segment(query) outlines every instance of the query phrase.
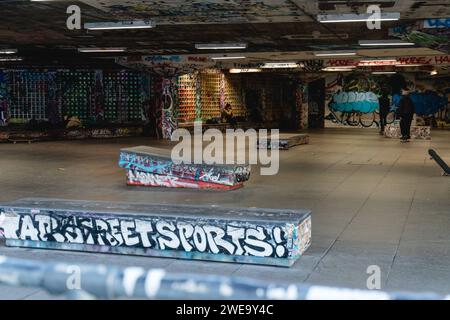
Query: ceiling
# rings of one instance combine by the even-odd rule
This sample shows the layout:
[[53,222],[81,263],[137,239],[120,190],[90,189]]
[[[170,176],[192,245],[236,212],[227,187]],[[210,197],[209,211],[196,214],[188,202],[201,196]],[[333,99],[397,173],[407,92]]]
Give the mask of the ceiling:
[[[423,1],[403,0],[377,1],[383,12],[401,12],[401,22],[383,22],[381,30],[368,30],[364,24],[345,23],[341,24],[322,24],[315,21],[316,14],[350,13],[354,12],[363,13],[372,1],[250,0],[167,0],[160,1],[145,0],[98,0],[33,2],[29,0],[1,0],[0,5],[2,16],[0,23],[0,48],[15,47],[28,63],[66,64],[111,64],[113,60],[97,58],[112,58],[110,54],[79,54],[76,49],[80,47],[127,47],[127,56],[206,53],[194,49],[195,43],[216,42],[247,42],[249,55],[277,58],[300,57],[312,58],[312,52],[320,50],[359,49],[357,40],[390,39],[389,29],[401,25],[408,26],[427,18],[450,18],[450,7],[447,0]],[[156,23],[156,28],[143,30],[88,31],[84,30],[68,30],[66,26],[66,8],[74,3],[81,8],[82,23],[91,22],[148,19]],[[376,51],[368,50],[360,51],[361,55],[372,56],[413,55],[435,55],[440,53],[420,46],[401,51],[386,49]]]

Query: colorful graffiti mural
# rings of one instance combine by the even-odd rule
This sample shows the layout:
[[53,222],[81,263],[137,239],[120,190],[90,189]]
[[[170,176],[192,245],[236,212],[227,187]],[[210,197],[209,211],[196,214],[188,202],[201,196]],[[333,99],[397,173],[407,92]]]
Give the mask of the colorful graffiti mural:
[[107,3],[91,0],[81,0],[85,3],[119,17],[123,15],[128,16],[131,14],[137,15],[144,14],[148,16],[154,17],[156,24],[215,23],[254,23],[271,21],[274,22],[284,22],[304,20],[307,18],[301,19],[302,15],[302,11],[294,4],[286,0],[248,0],[226,1],[197,1],[193,0],[175,1],[154,1],[150,0],[145,2],[132,0],[125,2],[118,0],[111,0]]
[[399,26],[389,29],[389,34],[398,38],[416,43],[418,45],[448,53],[450,52],[450,39],[449,41],[450,29],[449,24],[450,18],[437,18],[433,19],[427,19],[411,25]]
[[0,205],[0,229],[4,235],[7,245],[34,246],[44,248],[120,253],[193,259],[198,259],[282,265],[291,266],[309,246],[311,241],[311,220],[309,211],[228,208],[164,205],[150,205],[35,199],[24,199],[12,203]]
[[333,110],[343,112],[354,112],[371,113],[379,109],[379,105],[378,98],[376,94],[372,92],[352,92],[340,92],[333,95],[333,100],[330,106]]
[[[427,91],[425,92],[413,92],[409,94],[410,97],[414,105],[415,113],[420,116],[430,116],[435,114],[447,108],[448,102],[447,97],[432,91]],[[393,97],[393,104],[397,110],[401,100],[401,95],[395,94]]]

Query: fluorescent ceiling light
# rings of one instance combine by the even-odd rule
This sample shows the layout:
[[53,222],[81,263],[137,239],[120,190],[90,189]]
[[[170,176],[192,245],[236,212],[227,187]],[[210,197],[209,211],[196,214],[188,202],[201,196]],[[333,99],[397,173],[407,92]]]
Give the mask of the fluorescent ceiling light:
[[153,28],[154,26],[152,22],[148,20],[136,20],[135,21],[131,21],[109,22],[102,22],[86,23],[84,24],[84,28],[90,30],[108,30],[131,29],[146,29]]
[[253,73],[262,72],[262,70],[258,68],[250,68],[246,69],[231,69],[230,68],[229,73]]
[[372,74],[376,75],[391,74],[395,74],[398,72],[392,71],[381,71],[377,72],[372,72]]
[[352,71],[357,67],[325,67],[327,68],[323,68],[322,71],[331,72],[347,72]]
[[261,68],[296,68],[303,67],[303,65],[297,63],[291,62],[277,62],[275,63],[266,63],[261,66]]
[[424,64],[397,64],[394,66],[399,67],[417,67],[424,66]]
[[360,46],[414,46],[415,44],[416,43],[397,40],[360,40],[359,43]]
[[0,54],[13,54],[17,53],[18,50],[16,49],[0,49]]
[[227,50],[242,49],[246,49],[248,44],[244,43],[225,43],[221,44],[215,43],[211,43],[209,44],[195,44],[195,48],[201,50]]
[[337,51],[333,52],[332,51],[330,52],[316,52],[313,54],[317,57],[321,57],[336,56],[354,56],[358,53],[354,52],[341,52]]
[[4,58],[0,58],[0,62],[8,62],[21,61],[24,59],[20,57],[2,57]]
[[316,20],[322,23],[337,23],[356,22],[379,21],[396,21],[400,19],[400,13],[381,13],[378,19],[374,18],[373,14],[367,13],[365,14],[338,14],[318,15]]
[[398,64],[398,61],[395,59],[367,59],[363,60],[360,60],[358,64],[360,66],[387,66],[385,65],[392,66]]
[[215,57],[211,57],[212,60],[229,60],[240,59],[244,59],[247,57],[243,56],[219,56]]
[[430,72],[430,75],[433,76],[438,74],[438,71],[436,70],[434,70]]
[[112,52],[125,52],[126,50],[126,48],[79,48],[78,51],[82,53],[95,53]]

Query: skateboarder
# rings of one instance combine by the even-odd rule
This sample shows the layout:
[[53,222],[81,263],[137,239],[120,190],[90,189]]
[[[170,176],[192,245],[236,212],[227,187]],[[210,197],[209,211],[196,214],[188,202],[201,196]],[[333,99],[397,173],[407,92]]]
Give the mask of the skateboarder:
[[401,133],[402,137],[401,138],[402,142],[407,142],[411,138],[410,135],[411,124],[413,119],[414,113],[415,112],[413,103],[409,95],[409,90],[405,87],[402,91],[402,97],[400,101],[399,107],[397,111],[398,116],[401,118],[400,125]]

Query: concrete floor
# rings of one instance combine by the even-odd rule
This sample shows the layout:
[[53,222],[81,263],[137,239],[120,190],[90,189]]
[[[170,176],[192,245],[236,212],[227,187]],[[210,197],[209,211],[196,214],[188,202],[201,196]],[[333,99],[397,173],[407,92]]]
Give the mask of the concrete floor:
[[[193,204],[197,203],[229,206],[283,208],[310,208],[313,213],[313,233],[312,246],[302,258],[290,269],[260,266],[155,258],[10,248],[0,245],[0,255],[41,260],[55,260],[80,263],[103,263],[127,266],[162,267],[175,272],[215,273],[224,275],[243,276],[283,282],[305,282],[321,285],[366,288],[368,266],[377,265],[381,268],[382,290],[432,291],[438,293],[450,293],[450,178],[441,176],[441,169],[427,157],[428,147],[434,148],[450,163],[450,131],[433,131],[433,141],[414,141],[403,145],[397,140],[385,139],[371,129],[328,129],[311,132],[311,144],[297,147],[281,153],[280,173],[275,176],[259,176],[259,170],[252,170],[253,176],[243,189],[230,192],[160,189],[135,189],[125,185],[124,173],[117,165],[119,148],[145,144],[158,145],[163,143],[141,138],[61,142],[47,142],[31,144],[0,144],[0,201],[12,200],[23,197],[60,197],[58,198]],[[51,297],[39,289],[0,287],[0,299],[43,299]]]

